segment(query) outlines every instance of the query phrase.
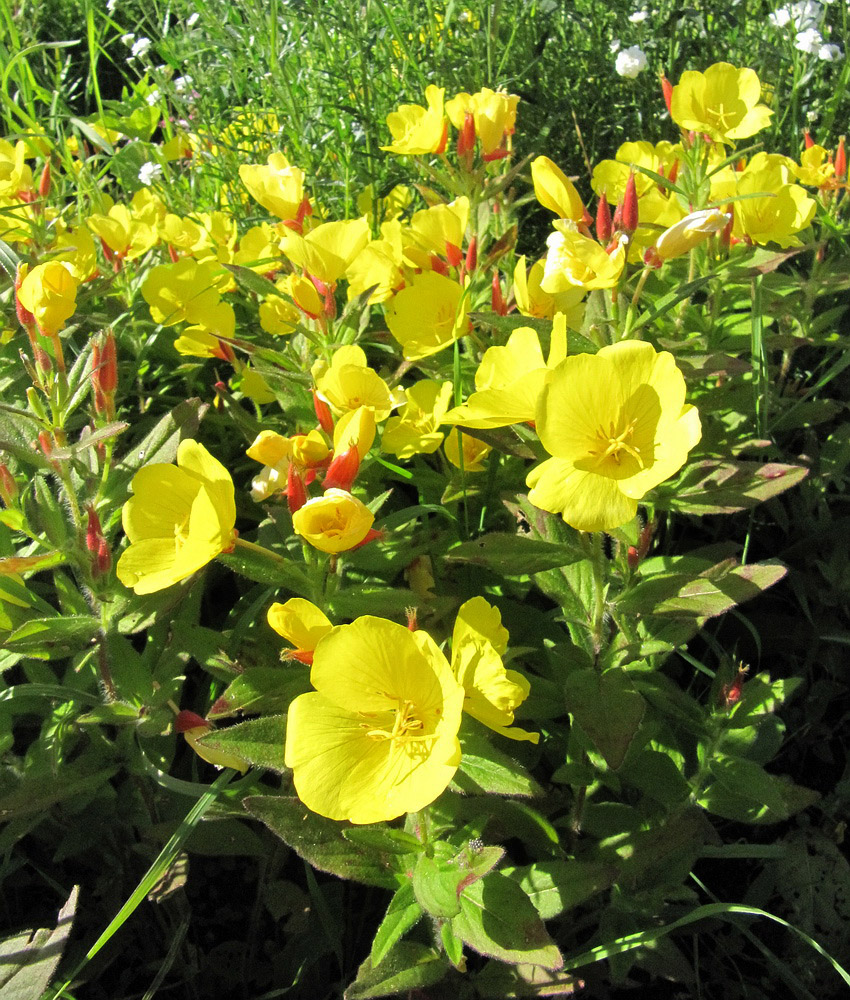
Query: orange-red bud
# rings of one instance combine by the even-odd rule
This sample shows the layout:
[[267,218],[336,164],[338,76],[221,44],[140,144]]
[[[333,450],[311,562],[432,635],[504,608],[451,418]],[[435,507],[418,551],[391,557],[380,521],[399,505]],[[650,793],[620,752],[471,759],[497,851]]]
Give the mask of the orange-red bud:
[[735,678],[730,682],[721,686],[718,701],[720,707],[729,710],[741,699],[744,682],[747,674],[747,668],[742,665],[738,669]]
[[847,179],[847,163],[845,147],[845,135],[840,136],[838,146],[835,155],[835,174],[836,180],[841,181]]
[[41,198],[46,198],[50,192],[51,186],[51,165],[49,157],[45,162],[39,181],[38,193]]
[[662,71],[660,75],[660,80],[663,96],[668,113],[671,114],[673,86]]
[[0,463],[0,497],[6,507],[11,507],[17,498],[19,491],[15,480],[7,466],[3,463]]
[[315,412],[320,426],[325,433],[332,436],[334,429],[333,417],[328,403],[321,398],[315,390],[313,392],[313,403]]
[[637,228],[639,219],[638,200],[634,173],[630,172],[625,190],[623,202],[621,227],[624,232],[631,236]]
[[638,550],[635,546],[629,545],[627,551],[627,558],[629,569],[633,572],[636,570],[640,562]]
[[446,258],[449,266],[456,268],[460,266],[463,260],[461,248],[445,240]]
[[335,455],[328,468],[324,478],[323,485],[324,490],[335,488],[349,492],[359,470],[361,459],[357,446],[351,446],[344,451]]
[[501,283],[498,271],[494,270],[492,280],[491,303],[492,311],[499,315],[503,316],[507,314],[507,307],[502,294]]
[[114,333],[108,329],[105,334],[100,355],[100,362],[96,369],[98,382],[103,392],[109,394],[115,392],[118,383],[117,362]]
[[442,136],[439,145],[434,151],[436,154],[440,154],[444,153],[447,145],[448,135],[448,121],[444,122],[444,123]]
[[471,112],[466,112],[463,124],[459,132],[457,142],[457,152],[459,157],[464,158],[471,156],[474,149],[475,141],[475,132],[474,117]]
[[303,479],[292,463],[288,465],[286,494],[288,506],[290,513],[293,514],[303,507],[307,500],[307,494],[305,485]]
[[477,237],[473,236],[469,244],[465,260],[465,267],[468,272],[473,272],[477,266]]
[[804,139],[805,149],[809,149],[815,144],[810,132],[810,131],[807,127],[804,131]]
[[448,264],[435,254],[433,252],[430,256],[431,269],[437,273],[447,277],[449,269]]
[[600,243],[606,243],[610,240],[612,233],[612,218],[609,204],[606,197],[604,189],[600,195],[596,216],[596,235]]
[[176,264],[180,260],[179,255],[176,249],[173,245],[169,244],[168,249],[169,256],[172,262]]
[[102,527],[94,507],[90,505],[88,508],[88,518],[86,534],[86,547],[90,553],[97,554],[102,537],[103,539]]
[[191,730],[203,727],[208,730],[212,728],[211,724],[205,719],[193,712],[188,710],[181,710],[178,714],[175,721],[175,729],[177,733],[184,733]]

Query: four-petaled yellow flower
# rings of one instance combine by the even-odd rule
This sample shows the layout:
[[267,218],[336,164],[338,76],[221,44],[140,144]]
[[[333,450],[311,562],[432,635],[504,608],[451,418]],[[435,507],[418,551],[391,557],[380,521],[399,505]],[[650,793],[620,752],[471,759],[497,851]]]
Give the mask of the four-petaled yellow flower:
[[153,593],[181,581],[233,546],[235,517],[234,488],[229,472],[201,444],[193,440],[185,440],[180,443],[177,454],[177,466],[157,462],[144,467],[132,479],[133,497],[124,505],[122,515],[123,527],[131,543],[119,559],[116,569],[119,580],[138,594]]
[[673,88],[670,113],[673,120],[683,129],[702,133],[719,142],[730,143],[735,140],[748,138],[767,127],[773,112],[764,105],[758,103],[761,95],[761,84],[754,70],[747,68],[738,68],[721,61],[709,67],[705,72],[687,71],[682,74],[678,85]]
[[384,150],[401,155],[420,155],[443,152],[446,144],[448,124],[444,111],[444,89],[431,85],[424,90],[428,108],[413,104],[403,105],[387,116],[387,124],[393,137],[393,143],[389,146],[380,147]]
[[72,275],[70,267],[58,260],[34,266],[25,276],[17,293],[20,303],[33,315],[41,331],[48,335],[56,335],[75,311],[78,283]]
[[528,474],[529,500],[541,509],[561,513],[565,522],[582,531],[612,530],[635,517],[638,502],[646,493],[679,470],[702,435],[698,411],[685,403],[685,381],[670,352],[657,353],[650,343],[627,341],[602,348],[596,355],[583,354],[567,357],[552,375],[541,396],[537,414],[537,429],[541,442],[552,457]]
[[329,553],[338,553],[352,549],[362,543],[369,535],[374,519],[372,512],[358,499],[344,490],[333,488],[326,490],[323,496],[308,500],[293,516],[293,527],[296,533],[317,549]]
[[383,619],[365,615],[349,625],[336,626],[317,642],[310,677],[315,691],[297,697],[289,707],[285,747],[285,764],[292,769],[296,793],[308,808],[328,818],[362,824],[379,822],[425,808],[445,790],[455,773],[462,755],[457,735],[465,696],[447,660],[429,635]]

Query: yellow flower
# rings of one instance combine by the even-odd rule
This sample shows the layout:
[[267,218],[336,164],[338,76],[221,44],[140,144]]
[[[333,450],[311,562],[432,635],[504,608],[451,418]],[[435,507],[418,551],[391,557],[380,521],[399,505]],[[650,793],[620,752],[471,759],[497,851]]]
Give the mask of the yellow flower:
[[305,270],[328,286],[334,285],[370,241],[370,233],[368,221],[364,217],[356,220],[336,221],[322,224],[310,231],[306,237],[288,229],[283,230],[279,247],[292,263]]
[[304,188],[304,173],[300,168],[290,165],[284,154],[277,152],[268,156],[267,165],[253,164],[244,164],[239,167],[239,176],[245,186],[255,200],[273,215],[282,220],[289,221],[296,219],[305,197]]
[[560,292],[552,294],[543,291],[541,285],[545,270],[545,259],[538,260],[532,265],[531,270],[527,271],[526,258],[522,255],[515,265],[513,290],[517,309],[522,315],[551,319],[558,313],[564,314],[568,328],[577,330],[581,329],[585,311],[584,298],[586,293],[584,287],[572,285]]
[[796,234],[809,225],[816,212],[816,203],[803,188],[792,182],[793,161],[759,152],[751,160],[744,171],[737,175],[736,194],[750,196],[734,203],[733,235],[761,245],[773,242],[785,247],[801,245]]
[[393,137],[393,143],[389,146],[380,147],[383,150],[402,155],[418,155],[443,152],[447,139],[447,123],[444,113],[444,89],[431,85],[424,90],[428,108],[417,105],[403,105],[387,116],[387,124]]
[[534,420],[538,401],[551,372],[567,355],[566,327],[563,316],[558,314],[553,325],[548,362],[544,360],[537,332],[527,327],[518,328],[511,333],[507,345],[488,348],[475,375],[476,390],[465,403],[448,412],[444,418],[444,422],[471,428],[493,428]]
[[[447,257],[447,248],[452,248],[452,253],[459,259],[469,215],[469,200],[466,196],[458,198],[449,204],[440,204],[414,213],[410,221],[408,232],[418,246],[427,251],[442,257]],[[415,266],[420,266],[419,261],[414,261]]]
[[63,250],[50,258],[54,261],[64,262],[77,282],[82,283],[96,276],[98,271],[97,253],[94,241],[88,230],[82,225],[59,233],[54,244],[54,250]]
[[357,345],[345,345],[336,349],[330,365],[325,372],[316,378],[316,387],[320,397],[339,412],[355,410],[363,406],[369,407],[378,422],[386,419],[394,405],[392,395],[385,381],[367,365],[365,352]]
[[210,322],[221,299],[215,284],[215,266],[208,263],[198,263],[190,258],[183,258],[175,264],[158,265],[152,269],[142,287],[142,295],[149,306],[153,320],[166,327],[185,321],[206,327],[214,325]]
[[292,334],[297,329],[300,319],[300,314],[294,305],[280,296],[270,295],[259,306],[259,320],[261,328],[265,331],[277,336],[284,336]]
[[[466,114],[472,114],[475,132],[482,144],[482,153],[485,160],[494,159],[501,147],[504,139],[514,133],[517,108],[520,98],[516,95],[484,88],[480,91],[472,95],[462,92],[446,103],[446,112],[453,125],[458,129],[463,129]],[[503,156],[504,152],[497,154]]]
[[531,168],[535,196],[539,203],[557,214],[559,218],[579,222],[584,216],[585,208],[577,189],[556,164],[546,156],[539,156],[532,161]]
[[612,530],[635,517],[638,499],[679,470],[702,433],[697,409],[685,403],[685,381],[671,353],[658,353],[646,342],[626,341],[602,348],[596,355],[581,354],[567,358],[553,373],[542,395],[537,412],[537,429],[542,444],[552,457],[531,471],[527,479],[530,501],[544,510],[561,513],[565,521],[581,531]]
[[285,658],[298,660],[303,663],[311,664],[313,660],[313,653],[319,641],[333,629],[332,624],[318,606],[302,598],[292,598],[284,603],[273,603],[267,614],[268,623],[276,632],[293,645],[294,649],[285,654]]
[[259,434],[246,453],[248,457],[262,464],[265,468],[252,480],[251,497],[257,502],[264,500],[277,491],[286,489],[290,462],[294,464],[299,474],[323,465],[331,453],[319,430],[312,430],[306,435],[283,436],[270,430],[264,430]]
[[761,93],[761,84],[754,70],[746,68],[739,69],[725,62],[711,65],[705,72],[687,71],[682,74],[678,85],[673,88],[671,103],[671,117],[681,128],[706,134],[716,141],[727,143],[750,137],[767,127],[773,112],[764,105],[758,103]]
[[57,260],[34,266],[25,276],[17,293],[18,299],[23,307],[33,314],[39,327],[45,334],[54,335],[58,333],[75,311],[78,284],[71,272],[70,266]]
[[468,328],[467,299],[460,284],[431,270],[415,276],[410,284],[399,292],[388,304],[386,318],[390,332],[402,346],[406,360],[417,360],[436,353],[448,346],[465,334]]
[[555,221],[556,232],[552,233],[547,240],[548,248],[543,279],[540,286],[543,291],[553,295],[567,290],[572,287],[579,287],[588,290],[614,287],[619,281],[625,264],[625,245],[622,241],[610,254],[597,242],[568,228],[566,223]]
[[464,604],[459,610],[452,637],[452,669],[465,690],[464,711],[491,729],[511,739],[539,742],[539,735],[513,726],[514,711],[528,696],[530,689],[529,681],[519,672],[505,669],[501,657],[507,646],[508,634],[502,625],[500,612],[482,597],[475,597]]
[[218,768],[230,767],[244,774],[249,768],[249,764],[242,758],[235,754],[213,748],[198,742],[202,737],[214,731],[213,725],[195,713],[184,709],[178,715],[175,721],[175,730],[183,735],[187,743],[198,756]]
[[634,174],[635,188],[640,200],[650,192],[658,190],[656,181],[634,168],[641,167],[669,177],[674,164],[684,156],[681,144],[674,145],[667,141],[662,141],[654,145],[646,140],[625,142],[619,146],[614,159],[604,159],[594,167],[591,185],[594,192],[600,197],[604,194],[609,203],[615,205],[623,200],[629,175]]
[[465,473],[479,472],[484,470],[484,460],[491,451],[491,446],[468,434],[464,434],[461,430],[455,429],[446,436],[443,447],[444,453],[449,462],[457,468],[461,468],[461,454],[462,456],[462,466]]
[[439,429],[451,400],[452,386],[451,382],[440,383],[432,380],[421,380],[407,390],[405,403],[398,415],[388,419],[381,442],[381,450],[402,459],[410,458],[416,454],[430,454],[438,449],[445,436]]
[[835,173],[835,168],[827,150],[822,146],[816,144],[802,151],[800,158],[800,165],[793,168],[795,175],[800,182],[808,186],[814,186],[820,188],[827,186]]
[[308,808],[328,818],[360,824],[380,822],[426,807],[447,788],[462,757],[458,737],[464,692],[435,642],[424,631],[411,632],[402,625],[365,615],[349,625],[335,627],[321,639],[315,649],[310,681],[317,690],[295,698],[288,711],[284,762],[292,769],[296,793]]
[[234,487],[228,471],[198,441],[184,440],[178,445],[177,466],[157,463],[143,467],[132,479],[133,497],[124,505],[122,515],[123,527],[131,544],[123,553],[115,569],[119,580],[138,594],[148,594],[168,587],[186,578],[233,545],[235,516]]
[[107,215],[99,214],[90,215],[86,224],[109,248],[118,257],[129,260],[139,257],[150,249],[158,242],[159,236],[156,228],[134,217],[126,205],[112,205]]
[[350,550],[367,539],[375,517],[361,501],[345,491],[338,489],[328,489],[323,496],[309,500],[293,515],[293,527],[296,533],[317,549],[329,553],[338,553]]

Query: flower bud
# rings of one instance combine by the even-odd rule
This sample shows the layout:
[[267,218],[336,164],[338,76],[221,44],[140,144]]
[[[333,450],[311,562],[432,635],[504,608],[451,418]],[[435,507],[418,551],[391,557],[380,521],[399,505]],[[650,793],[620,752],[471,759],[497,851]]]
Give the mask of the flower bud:
[[847,162],[845,148],[845,135],[840,136],[838,146],[835,155],[834,165],[835,167],[835,176],[836,180],[841,181],[847,179]]
[[285,491],[290,514],[293,514],[301,508],[307,501],[307,495],[305,483],[302,477],[291,462],[288,467],[287,476],[287,486]]
[[804,139],[805,149],[809,149],[815,144],[810,132],[810,131],[807,127],[804,131]]
[[672,102],[673,86],[662,71],[660,75],[660,80],[663,96],[668,113],[672,115]]
[[624,232],[631,236],[637,228],[639,219],[638,199],[635,180],[634,173],[630,172],[625,190],[623,202],[621,227]]
[[4,463],[0,463],[0,497],[7,508],[11,508],[14,504],[19,493],[17,484],[9,469]]
[[328,468],[324,478],[324,489],[341,489],[349,492],[359,470],[361,459],[357,446],[351,446],[344,451],[335,455]]
[[600,243],[606,243],[610,240],[612,233],[612,220],[609,203],[608,202],[604,188],[600,195],[596,216],[596,232],[597,238]]
[[314,389],[313,394],[313,403],[315,412],[320,426],[325,433],[332,436],[334,428],[332,414],[328,404]]
[[38,193],[41,198],[46,198],[50,192],[51,186],[51,165],[49,157],[45,162],[40,178],[38,189]]
[[465,267],[468,272],[473,272],[477,266],[477,237],[473,236],[469,244],[465,260]]
[[461,249],[447,240],[445,244],[446,259],[449,265],[450,266],[456,268],[460,266],[463,260]]
[[491,306],[493,312],[499,315],[503,316],[507,314],[507,308],[502,294],[501,283],[498,271],[494,270],[492,279]]

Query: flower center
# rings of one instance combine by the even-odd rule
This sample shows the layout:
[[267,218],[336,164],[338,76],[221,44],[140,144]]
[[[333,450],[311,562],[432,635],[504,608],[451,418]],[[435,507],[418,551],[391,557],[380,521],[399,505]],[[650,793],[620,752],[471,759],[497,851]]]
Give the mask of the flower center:
[[636,460],[640,468],[644,469],[644,462],[641,456],[639,448],[630,443],[636,424],[636,420],[631,420],[619,434],[613,421],[609,425],[607,433],[601,425],[596,433],[596,447],[590,450],[590,455],[595,458],[595,466],[599,467],[610,456],[618,466],[621,462],[620,453],[624,451]]
[[410,700],[397,699],[397,708],[389,710],[385,715],[389,717],[387,721],[388,728],[372,728],[371,724],[367,722],[361,723],[361,727],[367,730],[366,736],[374,740],[389,740],[401,745],[431,739],[433,734],[423,733],[424,723],[417,715],[414,704]]
[[726,119],[735,120],[735,110],[725,111],[725,104],[721,101],[717,108],[706,107],[706,111],[708,116],[723,130],[727,130],[733,122]]

